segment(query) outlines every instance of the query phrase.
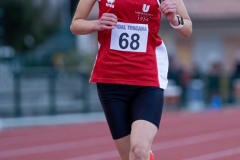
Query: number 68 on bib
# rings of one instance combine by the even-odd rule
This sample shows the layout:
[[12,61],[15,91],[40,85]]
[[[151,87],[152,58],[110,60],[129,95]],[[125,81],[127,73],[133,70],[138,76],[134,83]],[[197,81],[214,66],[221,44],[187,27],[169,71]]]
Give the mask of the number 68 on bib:
[[147,47],[148,31],[148,25],[146,24],[135,24],[118,22],[115,28],[113,29],[112,30],[110,46],[110,49],[121,51],[140,52],[146,52]]

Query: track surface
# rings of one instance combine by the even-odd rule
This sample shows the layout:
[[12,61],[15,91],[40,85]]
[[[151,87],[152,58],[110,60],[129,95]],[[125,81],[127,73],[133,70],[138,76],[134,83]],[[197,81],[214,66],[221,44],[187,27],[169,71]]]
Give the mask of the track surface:
[[[164,112],[162,119],[160,129],[152,147],[156,160],[240,160],[240,108],[230,108],[219,111],[207,111],[198,113],[180,112]],[[92,123],[76,124],[35,127],[14,128],[0,131],[0,160],[119,160],[118,155],[116,151],[107,126],[105,122],[96,122]]]

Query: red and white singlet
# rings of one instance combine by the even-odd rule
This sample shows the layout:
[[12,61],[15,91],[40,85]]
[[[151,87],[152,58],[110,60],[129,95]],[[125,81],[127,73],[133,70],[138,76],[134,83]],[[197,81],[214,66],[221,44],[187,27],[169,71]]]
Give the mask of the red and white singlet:
[[99,49],[98,53],[91,77],[90,82],[110,83],[117,84],[122,84],[144,86],[153,86],[165,89],[167,86],[168,58],[167,51],[164,44],[158,34],[160,26],[161,14],[158,9],[159,5],[158,0],[99,0],[99,19],[103,13],[114,13],[118,18],[118,22],[115,28],[116,29],[99,31],[98,34]]

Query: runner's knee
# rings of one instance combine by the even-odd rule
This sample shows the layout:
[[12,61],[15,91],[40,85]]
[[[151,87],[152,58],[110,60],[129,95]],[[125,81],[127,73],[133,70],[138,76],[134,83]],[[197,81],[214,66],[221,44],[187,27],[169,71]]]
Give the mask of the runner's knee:
[[131,148],[131,154],[133,155],[134,159],[135,160],[146,160],[149,155],[149,148],[145,145],[142,143],[135,143],[137,144],[133,144]]

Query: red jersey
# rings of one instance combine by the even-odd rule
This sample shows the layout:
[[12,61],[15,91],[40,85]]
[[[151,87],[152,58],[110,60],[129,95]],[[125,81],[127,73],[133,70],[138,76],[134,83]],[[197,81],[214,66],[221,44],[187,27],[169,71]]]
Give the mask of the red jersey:
[[167,85],[168,59],[166,48],[158,34],[159,28],[160,28],[161,12],[158,10],[159,6],[158,0],[105,0],[99,0],[99,19],[103,13],[113,13],[118,17],[118,21],[117,25],[114,29],[99,31],[98,36],[99,48],[98,53],[91,77],[90,82],[110,83],[145,86],[156,86],[165,89]]

